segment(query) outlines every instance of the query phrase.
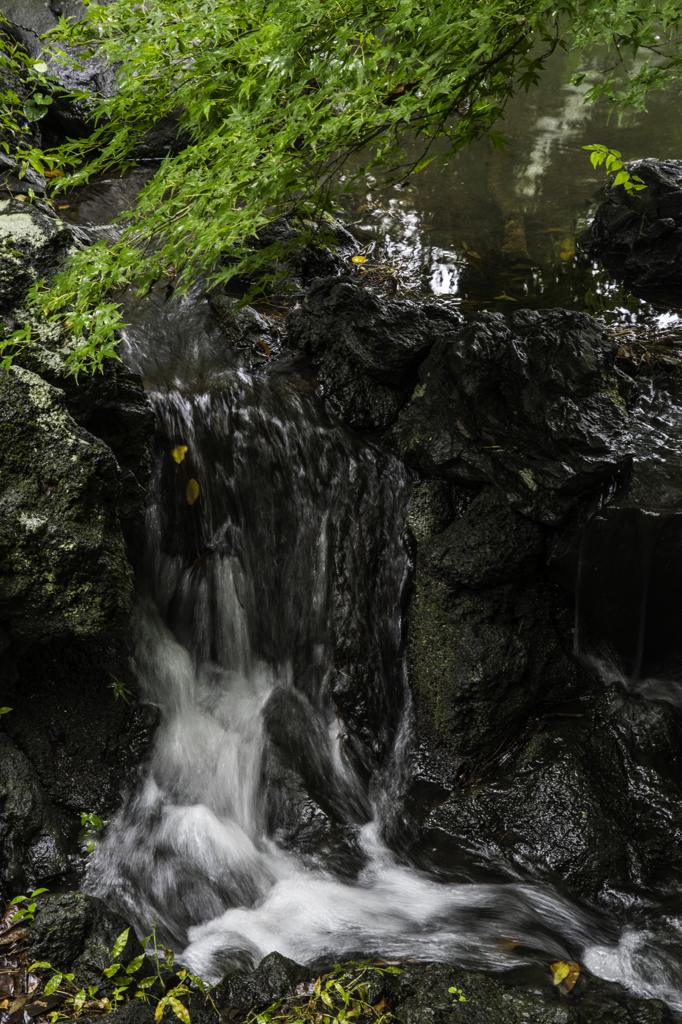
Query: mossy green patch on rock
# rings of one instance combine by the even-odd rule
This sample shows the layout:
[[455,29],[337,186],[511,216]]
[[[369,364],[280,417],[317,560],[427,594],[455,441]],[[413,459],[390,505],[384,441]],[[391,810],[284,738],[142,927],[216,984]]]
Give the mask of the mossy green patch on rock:
[[434,723],[439,734],[459,760],[477,764],[518,731],[536,705],[563,698],[575,689],[580,677],[577,667],[564,650],[551,609],[558,592],[535,571],[543,541],[542,527],[507,506],[494,490],[488,487],[470,503],[464,514],[436,536],[419,545],[417,561],[417,598],[410,613],[408,669],[419,713]]
[[0,619],[10,622],[14,633],[37,641],[64,635],[94,637],[110,635],[120,630],[133,602],[132,570],[127,560],[116,507],[121,472],[109,448],[77,425],[64,407],[63,393],[29,371],[16,366],[0,376]]
[[30,285],[43,278],[51,280],[70,254],[84,245],[72,228],[56,217],[46,205],[40,202],[28,203],[10,199],[0,203],[0,314],[6,313],[22,304]]

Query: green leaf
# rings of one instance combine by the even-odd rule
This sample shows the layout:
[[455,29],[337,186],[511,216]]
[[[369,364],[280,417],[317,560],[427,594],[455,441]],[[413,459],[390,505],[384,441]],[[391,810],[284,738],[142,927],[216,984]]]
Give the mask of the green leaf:
[[158,980],[156,975],[152,975],[142,979],[137,982],[138,988],[145,990],[150,987]]
[[44,990],[44,994],[48,996],[54,993],[62,982],[63,978],[62,973],[58,972],[52,976],[46,984]]
[[146,959],[145,954],[141,954],[129,963],[125,970],[129,974],[135,973],[142,965]]
[[112,957],[115,961],[121,954],[127,944],[130,928],[126,928],[118,937],[115,942],[111,952]]
[[180,1000],[174,997],[170,997],[170,1004],[176,1016],[185,1024],[190,1024],[190,1017],[187,1009]]

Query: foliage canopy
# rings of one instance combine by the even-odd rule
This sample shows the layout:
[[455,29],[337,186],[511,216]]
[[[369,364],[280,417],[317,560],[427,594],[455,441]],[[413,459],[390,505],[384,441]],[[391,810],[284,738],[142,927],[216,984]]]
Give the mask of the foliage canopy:
[[[33,289],[32,299],[47,317],[62,321],[77,338],[72,369],[94,368],[115,351],[120,292],[132,283],[144,293],[165,275],[181,290],[200,274],[212,285],[247,276],[258,289],[276,288],[288,253],[317,236],[334,207],[335,190],[352,187],[349,157],[364,154],[353,174],[382,167],[388,181],[400,181],[435,159],[433,141],[440,139],[438,159],[447,159],[484,134],[503,147],[498,121],[508,96],[535,83],[553,50],[598,45],[612,55],[604,71],[587,80],[586,102],[602,98],[620,108],[644,108],[646,94],[681,76],[682,60],[677,36],[682,19],[682,0],[564,0],[552,7],[539,0],[233,0],[117,0],[107,5],[88,4],[86,18],[73,24],[63,19],[47,40],[66,62],[98,54],[117,69],[118,91],[110,98],[79,97],[93,106],[93,130],[87,139],[68,142],[54,153],[24,153],[37,168],[58,166],[65,174],[52,182],[52,193],[83,184],[93,175],[130,168],[139,142],[163,118],[174,119],[186,145],[163,160],[123,222],[118,239],[99,242],[77,254],[48,290]],[[294,218],[299,236],[254,244],[260,231],[279,217]],[[406,138],[421,142],[420,158],[410,164],[402,153]],[[31,336],[28,328],[3,344],[6,358]]]

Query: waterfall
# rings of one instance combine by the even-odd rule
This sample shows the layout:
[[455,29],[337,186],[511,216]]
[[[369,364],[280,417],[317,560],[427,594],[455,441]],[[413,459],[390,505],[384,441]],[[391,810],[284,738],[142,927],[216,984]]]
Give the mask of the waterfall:
[[471,968],[498,969],[565,958],[588,960],[613,974],[620,953],[617,930],[598,912],[569,901],[547,884],[491,860],[491,851],[471,851],[447,871],[427,866],[400,842],[403,798],[410,781],[411,707],[405,671],[402,616],[410,566],[403,535],[411,482],[400,460],[329,419],[311,387],[286,358],[254,369],[228,349],[204,302],[192,295],[167,306],[155,297],[137,315],[123,352],[128,363],[144,375],[159,425],[133,629],[134,663],[143,699],[157,706],[161,717],[152,754],[88,865],[88,886],[146,934],[153,928],[193,971],[212,981],[237,968],[252,966],[273,949],[302,963],[357,954],[447,960]]

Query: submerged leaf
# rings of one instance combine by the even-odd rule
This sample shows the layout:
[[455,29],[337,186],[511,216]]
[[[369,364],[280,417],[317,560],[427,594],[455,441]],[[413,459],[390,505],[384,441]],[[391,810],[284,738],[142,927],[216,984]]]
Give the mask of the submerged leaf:
[[554,985],[559,985],[562,992],[566,993],[570,991],[574,986],[582,969],[579,964],[573,961],[558,961],[550,965],[550,969],[552,972]]
[[179,445],[172,449],[171,454],[176,463],[180,464],[183,460],[188,450],[187,446]]
[[198,482],[193,478],[187,483],[186,494],[186,500],[189,505],[193,505],[198,500],[200,492],[200,488]]

